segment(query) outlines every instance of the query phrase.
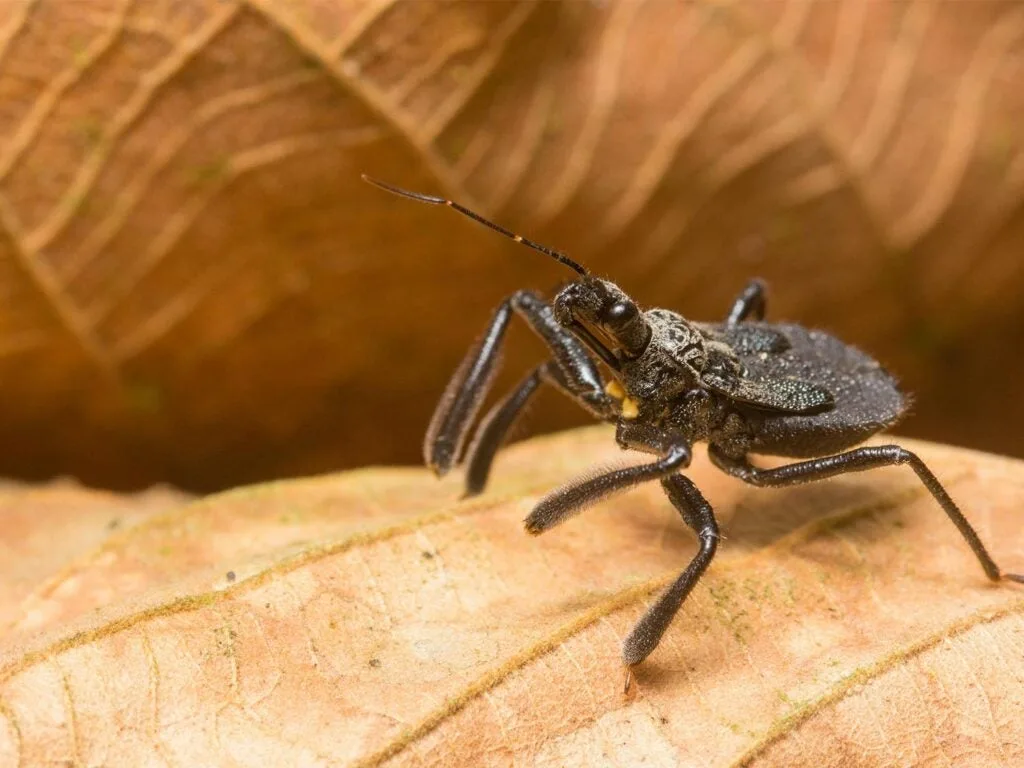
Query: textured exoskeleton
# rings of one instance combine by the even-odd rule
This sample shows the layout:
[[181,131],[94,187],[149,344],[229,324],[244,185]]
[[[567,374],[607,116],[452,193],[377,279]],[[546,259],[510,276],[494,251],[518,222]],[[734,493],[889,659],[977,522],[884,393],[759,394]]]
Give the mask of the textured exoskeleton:
[[[899,420],[908,404],[895,379],[874,359],[829,334],[797,325],[765,323],[765,287],[753,280],[735,301],[723,323],[696,323],[666,309],[643,310],[615,284],[594,276],[569,257],[510,232],[450,200],[413,193],[367,179],[389,191],[427,203],[446,205],[572,268],[579,276],[560,290],[551,302],[530,291],[517,291],[499,306],[484,334],[473,345],[452,378],[434,414],[424,442],[425,462],[440,476],[464,462],[468,496],[483,491],[494,456],[521,410],[545,381],[568,396],[594,416],[615,425],[618,445],[655,455],[654,461],[576,480],[544,497],[524,521],[527,532],[538,535],[610,494],[642,482],[658,480],[687,525],[696,532],[701,546],[691,562],[648,610],[624,641],[622,656],[627,668],[644,660],[654,650],[675,614],[714,556],[720,535],[711,506],[685,474],[695,442],[706,441],[711,462],[725,472],[755,486],[787,486],[888,465],[908,464],[961,532],[989,579],[1024,582],[1024,576],[1000,570],[965,517],[930,470],[916,455],[896,445],[854,447]],[[481,419],[471,442],[467,440],[496,370],[499,350],[512,314],[519,314],[546,343],[551,358],[534,369]],[[749,459],[755,453],[806,459],[771,469],[757,468]]]

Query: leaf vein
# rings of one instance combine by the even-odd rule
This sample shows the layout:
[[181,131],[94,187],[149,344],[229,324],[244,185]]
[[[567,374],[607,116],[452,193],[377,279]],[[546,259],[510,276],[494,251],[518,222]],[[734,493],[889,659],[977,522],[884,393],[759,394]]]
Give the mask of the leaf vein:
[[15,748],[17,755],[16,768],[20,768],[23,763],[24,749],[22,729],[16,715],[10,708],[4,699],[0,696],[0,717],[2,717],[9,723],[14,736],[15,744]]
[[56,659],[50,659],[60,678],[61,686],[64,697],[64,704],[67,712],[70,743],[72,755],[71,765],[82,765],[81,735],[80,735],[76,708],[68,675]]
[[385,11],[396,5],[398,0],[369,0],[359,4],[357,16],[350,21],[342,35],[325,49],[325,54],[328,59],[335,60],[341,58],[348,50],[370,27],[373,22],[382,16]]
[[538,4],[527,3],[514,5],[514,11],[497,30],[495,35],[488,40],[487,49],[480,57],[477,65],[460,79],[461,88],[452,92],[432,113],[424,123],[422,131],[422,140],[424,144],[433,144],[443,129],[466,105],[472,96],[494,70],[511,39],[533,14]]
[[108,19],[110,26],[88,44],[79,56],[72,57],[71,65],[49,81],[13,134],[7,141],[3,152],[0,156],[0,179],[5,178],[25,151],[38,136],[40,130],[46,123],[61,97],[80,80],[83,75],[109,51],[120,36],[127,13],[134,0],[120,0],[115,18]]
[[11,44],[23,28],[33,9],[37,4],[39,0],[25,0],[19,3],[16,10],[8,16],[9,22],[0,33],[0,68],[3,68],[4,60],[9,52]]
[[384,124],[393,128],[410,144],[429,171],[440,181],[451,197],[461,196],[467,205],[473,206],[474,202],[469,196],[461,193],[447,164],[438,158],[436,154],[424,140],[413,119],[400,113],[392,107],[386,96],[364,79],[360,79],[350,66],[331,57],[331,50],[319,40],[287,10],[290,4],[275,2],[271,0],[243,0],[248,8],[259,14],[269,22],[287,32],[288,39],[302,55],[320,64],[325,72],[340,86],[362,102]]
[[509,202],[528,169],[530,162],[543,139],[546,121],[555,100],[555,89],[551,81],[541,78],[526,110],[523,127],[517,140],[505,155],[505,163],[501,176],[491,188],[487,205],[489,210],[499,210]]
[[111,381],[118,382],[120,375],[111,356],[103,346],[84,316],[63,291],[54,273],[46,262],[25,248],[25,241],[14,213],[6,197],[0,196],[0,230],[5,230],[11,243],[14,262],[38,294],[64,331],[70,336],[92,364]]
[[595,55],[597,70],[589,100],[589,107],[581,127],[577,132],[562,169],[551,182],[546,195],[538,202],[539,217],[543,220],[553,219],[561,212],[578,189],[592,166],[600,139],[621,88],[621,70],[631,27],[643,3],[638,1],[614,5],[600,42],[600,49]]
[[819,139],[822,149],[829,155],[836,170],[859,204],[861,210],[884,250],[892,250],[889,230],[880,207],[857,166],[851,162],[849,154],[837,133],[823,114],[824,104],[819,102],[813,93],[809,81],[811,77],[807,67],[798,61],[792,50],[779,45],[774,36],[765,33],[753,19],[739,7],[724,0],[704,0],[711,5],[729,13],[737,25],[746,30],[752,37],[763,41],[767,53],[784,67],[793,78],[789,92],[795,99],[805,122]]
[[176,766],[176,761],[172,760],[162,739],[160,727],[159,700],[161,676],[155,653],[148,633],[145,626],[140,626],[140,641],[149,674],[149,685],[150,715],[148,727],[149,737],[157,752],[168,766]]
[[945,640],[959,636],[976,627],[991,623],[1003,618],[1024,613],[1024,600],[1018,600],[998,607],[982,609],[944,627],[932,634],[905,646],[875,662],[860,669],[841,679],[833,688],[780,721],[761,739],[736,760],[733,764],[736,768],[750,765],[756,758],[762,755],[774,744],[796,730],[813,716],[840,702],[853,690],[880,677],[894,668],[897,663],[918,657]]
[[951,202],[965,175],[971,158],[971,149],[976,141],[982,124],[982,106],[1002,56],[1012,49],[1020,36],[1024,25],[1024,8],[1014,6],[992,26],[979,42],[975,55],[961,78],[955,97],[955,108],[947,131],[945,144],[930,179],[920,187],[922,192],[911,209],[895,224],[894,233],[898,243],[906,248],[935,226]]
[[899,108],[905,95],[915,60],[920,51],[929,24],[934,16],[934,5],[926,2],[914,2],[909,6],[900,28],[900,37],[894,44],[894,49],[885,59],[875,92],[875,97],[860,133],[850,143],[849,156],[850,164],[862,174],[868,173],[893,132],[898,119]]
[[129,182],[120,189],[111,206],[94,230],[84,238],[75,255],[64,264],[61,275],[65,282],[71,282],[105,249],[128,220],[132,210],[144,196],[161,172],[167,168],[185,144],[201,129],[216,119],[237,110],[257,104],[262,100],[285,94],[315,79],[315,73],[300,71],[252,86],[238,89],[222,94],[210,100],[169,133],[148,156],[146,163],[135,172]]
[[[106,293],[104,302],[89,308],[90,316],[96,324],[114,311],[118,302],[133,291],[171,252],[183,234],[187,232],[210,201],[239,177],[265,166],[280,162],[298,154],[322,149],[325,143],[352,146],[374,142],[381,138],[381,132],[375,128],[312,133],[280,139],[240,153],[231,160],[223,177],[209,184],[171,216],[130,270],[121,275],[118,284]],[[222,261],[198,276],[190,287],[180,292],[161,308],[156,310],[129,335],[113,344],[113,357],[121,362],[138,354],[174,328],[223,280],[239,265]]]
[[186,38],[183,44],[159,66],[150,72],[143,86],[137,88],[133,95],[114,115],[92,154],[83,162],[60,202],[55,207],[54,211],[27,236],[26,245],[33,252],[41,251],[66,227],[78,209],[77,202],[86,198],[112,155],[119,139],[144,113],[158,93],[171,79],[178,72],[214,38],[238,15],[238,5],[229,4],[194,33]]
[[[657,141],[641,162],[619,198],[618,203],[609,210],[602,228],[603,237],[611,239],[624,230],[650,200],[685,142],[696,132],[705,116],[752,71],[762,58],[764,52],[760,43],[749,40],[738,47],[716,70],[714,74],[696,87],[682,107],[662,128]],[[679,210],[675,209],[672,215],[679,216]]]

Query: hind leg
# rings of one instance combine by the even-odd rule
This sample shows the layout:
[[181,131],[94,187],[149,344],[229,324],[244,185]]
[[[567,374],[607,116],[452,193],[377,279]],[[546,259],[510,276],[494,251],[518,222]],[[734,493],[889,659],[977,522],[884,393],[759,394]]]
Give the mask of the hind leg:
[[812,482],[852,472],[858,472],[886,466],[909,464],[923,484],[943,509],[971,548],[989,579],[996,581],[1003,579],[1024,583],[1024,575],[1003,572],[994,561],[972,526],[935,476],[917,455],[896,445],[862,447],[841,454],[794,463],[771,469],[764,469],[753,466],[746,458],[740,459],[731,458],[712,445],[709,449],[709,455],[714,464],[727,473],[752,485],[763,487],[778,487]]
[[727,325],[733,325],[751,319],[758,321],[763,320],[766,312],[766,284],[758,278],[750,281],[743,291],[736,299],[726,319]]

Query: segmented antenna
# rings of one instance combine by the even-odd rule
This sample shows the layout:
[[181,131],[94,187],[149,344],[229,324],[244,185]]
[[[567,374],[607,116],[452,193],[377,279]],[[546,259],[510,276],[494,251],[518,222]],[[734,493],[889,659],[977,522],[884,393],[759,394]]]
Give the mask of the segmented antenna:
[[363,174],[362,179],[371,184],[396,195],[432,205],[445,205],[519,243],[549,256],[584,277],[589,275],[588,270],[580,264],[562,253],[525,238],[489,220],[467,208],[449,199],[409,191],[378,180]]

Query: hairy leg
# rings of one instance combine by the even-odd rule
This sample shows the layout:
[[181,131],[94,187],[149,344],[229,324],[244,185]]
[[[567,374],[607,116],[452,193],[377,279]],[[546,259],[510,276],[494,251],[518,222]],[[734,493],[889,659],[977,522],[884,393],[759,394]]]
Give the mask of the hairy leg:
[[755,486],[776,487],[808,483],[852,472],[858,472],[886,466],[909,464],[926,488],[940,505],[968,543],[986,574],[993,581],[1004,579],[1024,583],[1024,575],[1002,572],[990,555],[974,529],[935,476],[917,455],[896,445],[862,447],[841,454],[798,462],[771,469],[764,469],[753,466],[747,458],[737,459],[729,457],[714,446],[709,446],[709,456],[716,466],[729,474]]
[[555,320],[549,304],[535,294],[520,290],[504,301],[495,312],[484,334],[474,343],[451,379],[433,415],[425,437],[424,452],[426,464],[439,475],[447,473],[461,458],[468,433],[498,369],[500,348],[513,313],[519,314],[544,341],[550,349],[560,382],[593,412],[610,417],[614,411],[614,400],[604,392],[604,384],[596,365],[583,345]]

